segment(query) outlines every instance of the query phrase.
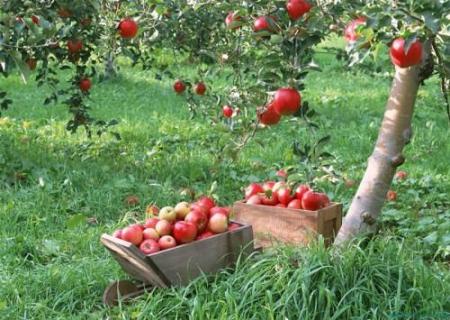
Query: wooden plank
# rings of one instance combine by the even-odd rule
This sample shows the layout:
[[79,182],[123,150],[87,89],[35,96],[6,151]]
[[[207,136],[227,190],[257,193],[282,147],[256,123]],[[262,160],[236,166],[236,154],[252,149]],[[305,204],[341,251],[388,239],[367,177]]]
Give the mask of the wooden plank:
[[[249,205],[239,201],[234,204],[233,211],[237,221],[253,225],[255,244],[265,247],[269,247],[278,244],[285,244],[306,245],[319,234],[323,234],[325,238],[329,238],[335,229],[329,230],[331,226],[335,226],[336,220],[342,213],[342,205],[338,203],[333,203],[326,208],[315,211],[282,208],[270,206],[256,205]],[[331,239],[326,242],[331,244]]]
[[142,253],[141,253],[137,247],[130,243],[103,233],[101,241],[107,249],[111,252],[113,256],[126,272],[135,278],[146,283],[150,283],[156,287],[166,288],[170,284],[161,272],[155,266],[151,266],[146,260],[146,256]]
[[147,260],[153,261],[165,275],[173,285],[185,285],[195,278],[203,274],[215,273],[219,270],[234,264],[241,251],[243,255],[247,255],[253,252],[253,236],[251,226],[244,226],[235,230],[217,235],[209,238],[197,241],[147,256]]

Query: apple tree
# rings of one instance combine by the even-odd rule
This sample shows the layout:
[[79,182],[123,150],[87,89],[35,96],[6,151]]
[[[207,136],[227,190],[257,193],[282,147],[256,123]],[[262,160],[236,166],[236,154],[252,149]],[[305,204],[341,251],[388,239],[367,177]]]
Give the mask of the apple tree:
[[370,55],[375,57],[379,54],[381,46],[388,46],[390,58],[395,68],[394,78],[375,148],[369,159],[366,171],[336,239],[336,244],[341,244],[357,235],[373,232],[397,168],[404,163],[403,149],[410,142],[412,135],[411,123],[419,87],[428,79],[433,76],[439,77],[447,113],[450,114],[448,96],[450,73],[450,44],[449,23],[450,1],[435,1],[421,0],[393,1],[389,0],[351,1],[321,1],[322,8],[331,15],[336,23],[348,23],[345,32],[345,36],[356,56],[364,57]]

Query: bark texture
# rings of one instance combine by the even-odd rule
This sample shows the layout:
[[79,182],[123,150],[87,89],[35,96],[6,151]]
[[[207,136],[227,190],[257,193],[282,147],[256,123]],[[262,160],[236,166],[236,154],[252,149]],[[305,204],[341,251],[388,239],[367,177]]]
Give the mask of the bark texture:
[[368,161],[368,166],[347,214],[344,219],[343,224],[335,240],[335,245],[340,245],[360,234],[375,232],[377,217],[378,219],[397,167],[403,163],[405,159],[402,153],[404,146],[409,143],[412,135],[411,123],[417,94],[421,81],[420,66],[401,69],[396,67],[395,75],[376,144],[373,152]]

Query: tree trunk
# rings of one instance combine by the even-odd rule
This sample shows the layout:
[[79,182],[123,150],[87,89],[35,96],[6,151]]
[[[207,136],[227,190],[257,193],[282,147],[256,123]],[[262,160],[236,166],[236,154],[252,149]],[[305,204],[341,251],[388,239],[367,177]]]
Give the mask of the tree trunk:
[[110,79],[116,77],[117,75],[117,71],[115,65],[114,57],[114,53],[113,52],[109,52],[105,64],[105,77],[106,79]]
[[[360,234],[373,233],[376,228],[376,221],[380,214],[388,191],[391,184],[397,167],[401,165],[405,160],[402,154],[403,149],[410,141],[412,134],[411,125],[415,101],[421,81],[421,65],[408,68],[400,68],[396,67],[396,71],[379,134],[374,150],[368,161],[368,166],[347,214],[344,219],[343,224],[335,240],[335,245],[340,245]],[[426,44],[425,57],[429,58],[430,46]]]

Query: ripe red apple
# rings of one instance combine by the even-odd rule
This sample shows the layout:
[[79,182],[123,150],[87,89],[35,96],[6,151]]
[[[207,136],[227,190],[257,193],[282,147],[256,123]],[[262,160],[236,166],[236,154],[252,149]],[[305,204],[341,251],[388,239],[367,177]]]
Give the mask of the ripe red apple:
[[302,209],[301,200],[297,199],[292,199],[294,200],[291,200],[287,206],[287,208],[294,209]]
[[231,106],[227,105],[225,105],[224,107],[223,105],[222,112],[224,117],[227,118],[231,118],[233,114],[233,108]]
[[190,211],[185,218],[185,221],[190,222],[196,225],[198,232],[203,232],[205,229],[207,225],[208,219],[207,215],[200,211]]
[[177,204],[174,209],[176,213],[176,218],[179,220],[183,220],[187,215],[190,211],[190,204],[187,202],[184,201]]
[[171,234],[173,228],[171,223],[166,220],[161,220],[157,222],[155,226],[155,230],[157,231],[160,236],[169,235]]
[[282,188],[273,192],[276,193],[278,200],[281,203],[287,205],[291,202],[292,198],[293,198],[291,194],[291,189],[289,188]]
[[279,203],[279,201],[278,196],[276,191],[265,191],[264,193],[260,195],[260,198],[263,205],[274,206]]
[[206,86],[203,82],[199,82],[195,85],[194,90],[197,95],[204,95],[206,91]]
[[216,213],[220,213],[224,214],[228,216],[230,215],[230,209],[227,207],[214,207],[210,209],[210,216],[211,216]]
[[91,86],[91,80],[88,78],[84,78],[80,80],[79,85],[80,90],[84,92],[88,92],[90,90]]
[[277,90],[274,97],[273,102],[274,111],[282,115],[290,115],[295,113],[301,106],[301,95],[296,89],[292,88],[282,88]]
[[306,1],[304,0],[289,0],[286,5],[286,8],[289,16],[291,20],[297,20],[303,16],[305,14],[310,11],[312,6]]
[[364,25],[366,22],[366,18],[362,17],[359,18],[354,20],[349,23],[346,27],[344,31],[344,38],[345,38],[347,42],[354,42],[359,38],[359,34],[355,31],[359,25]]
[[196,237],[196,240],[200,240],[205,239],[211,237],[215,235],[214,233],[208,230],[207,230],[203,232]]
[[220,233],[224,232],[228,230],[228,218],[226,215],[219,213],[215,213],[217,214],[212,215],[208,223],[208,230],[209,230],[215,233]]
[[122,38],[128,39],[133,38],[137,35],[138,29],[138,25],[134,20],[130,18],[126,18],[121,21],[118,26],[119,32]]
[[158,245],[159,244],[161,250],[163,250],[175,247],[177,244],[175,238],[169,235],[164,235],[166,236],[162,236],[158,241]]
[[151,228],[145,228],[143,232],[143,238],[146,239],[154,239],[152,240],[158,241],[160,237],[160,236],[156,230],[157,229]]
[[124,241],[128,241],[137,246],[142,242],[143,238],[143,230],[135,225],[131,226],[127,227],[122,230],[122,234],[121,236]]
[[157,223],[160,221],[158,218],[152,217],[154,218],[150,218],[145,221],[144,226],[146,228],[155,228]]
[[264,16],[260,16],[262,17],[258,17],[254,22],[253,29],[254,32],[267,31],[272,32],[273,30],[271,23],[273,23],[273,19],[269,17]]
[[228,231],[237,230],[235,229],[242,228],[240,227],[242,226],[237,223],[231,222],[228,226]]
[[29,58],[25,61],[28,66],[28,68],[32,71],[36,69],[37,63],[36,59],[32,58]]
[[139,197],[135,195],[128,195],[124,200],[125,205],[130,206],[137,206],[140,202]]
[[181,80],[176,80],[173,86],[174,91],[179,94],[183,93],[185,91],[186,87],[185,83]]
[[175,211],[173,207],[167,206],[161,209],[158,215],[159,219],[163,220],[167,220],[169,222],[173,222],[175,221],[177,217],[177,213]]
[[187,243],[191,242],[196,238],[197,232],[197,228],[195,224],[190,222],[184,221],[179,221],[175,223],[173,230],[173,236],[175,239],[177,243]]
[[231,30],[235,30],[240,28],[240,25],[241,17],[234,12],[229,12],[225,20],[226,27]]
[[258,194],[254,194],[256,195],[253,195],[246,200],[246,203],[249,204],[254,205],[258,205],[262,204],[261,198]]
[[203,205],[197,202],[192,204],[191,205],[190,207],[191,211],[198,211],[202,212],[207,216],[209,217],[209,209]]
[[295,197],[299,200],[301,201],[304,194],[309,191],[312,190],[306,185],[300,185],[296,188],[295,193]]
[[321,209],[323,206],[323,201],[322,194],[311,190],[305,193],[302,198],[302,208],[306,210],[316,211],[317,210]]
[[39,25],[40,21],[39,17],[35,15],[32,15],[31,18],[32,22],[36,25]]
[[277,171],[276,174],[278,177],[282,178],[286,179],[284,178],[287,178],[288,175],[287,172],[283,169],[281,169]]
[[206,214],[208,214],[210,209],[216,206],[215,200],[210,197],[204,196],[203,196],[199,198],[196,203],[202,206],[203,206],[207,209],[208,213]]
[[322,202],[322,208],[328,207],[330,204],[330,200],[328,196],[324,193],[320,193]]
[[397,192],[392,190],[389,190],[387,193],[386,197],[388,201],[396,201],[397,197]]
[[67,46],[69,53],[74,54],[75,54],[81,51],[83,47],[83,43],[81,40],[77,39],[72,39],[67,41]]
[[258,118],[261,123],[268,126],[278,124],[281,119],[281,114],[279,113],[275,110],[273,102],[267,106],[263,111],[258,113]]
[[122,229],[119,229],[115,231],[114,232],[112,235],[114,237],[120,239],[122,239]]
[[244,191],[245,193],[245,198],[246,200],[250,198],[252,196],[259,193],[263,193],[265,191],[261,185],[257,183],[252,183],[246,187]]
[[396,38],[392,44],[390,50],[390,55],[392,63],[402,68],[406,68],[415,65],[420,64],[422,59],[422,45],[420,41],[416,40],[412,42],[408,50],[406,50],[405,45],[405,40],[402,38]]
[[397,173],[396,171],[395,178],[398,180],[405,180],[407,177],[407,173],[404,171],[398,171]]
[[144,254],[148,255],[160,251],[160,247],[157,241],[156,241],[152,239],[146,239],[148,240],[144,240],[140,245],[139,248]]
[[271,181],[267,181],[262,185],[264,192],[268,190],[272,190],[276,183],[277,182]]
[[145,228],[144,225],[139,223],[134,223],[136,224],[132,224],[128,227],[139,228],[142,232]]

